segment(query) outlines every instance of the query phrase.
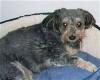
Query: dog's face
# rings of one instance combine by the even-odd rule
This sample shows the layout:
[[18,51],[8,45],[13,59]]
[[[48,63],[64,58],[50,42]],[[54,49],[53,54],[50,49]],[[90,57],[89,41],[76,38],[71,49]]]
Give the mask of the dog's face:
[[92,15],[88,12],[84,10],[80,9],[67,9],[63,8],[63,9],[56,10],[55,12],[51,14],[46,18],[44,19],[43,24],[45,27],[47,31],[51,31],[58,35],[59,37],[59,38],[63,45],[65,50],[70,52],[72,53],[76,51],[80,48],[80,44],[81,44],[83,37],[84,39],[85,33],[85,29],[87,29],[91,27],[91,25],[95,24],[95,21]]

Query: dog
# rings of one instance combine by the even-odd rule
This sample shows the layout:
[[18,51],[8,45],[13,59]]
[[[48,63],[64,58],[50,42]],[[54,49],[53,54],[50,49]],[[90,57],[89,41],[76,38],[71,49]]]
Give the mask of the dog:
[[91,28],[92,25],[96,25],[96,22],[94,18],[91,13],[82,9],[67,9],[63,8],[61,9],[55,10],[54,12],[50,14],[39,24],[33,25],[25,28],[21,28],[17,30],[10,32],[4,37],[1,39],[0,40],[0,80],[16,80],[22,76],[22,71],[16,67],[16,61],[29,70],[33,72],[31,73],[34,74],[38,73],[43,70],[51,66],[61,66],[66,65],[73,64],[74,60],[75,60],[79,59],[75,56],[73,55],[76,53],[80,50],[83,38],[85,37],[85,30]]

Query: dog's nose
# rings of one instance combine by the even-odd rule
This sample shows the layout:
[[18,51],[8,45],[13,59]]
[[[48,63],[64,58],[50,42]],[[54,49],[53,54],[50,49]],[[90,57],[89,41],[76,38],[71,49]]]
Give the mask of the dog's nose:
[[72,35],[70,36],[69,37],[70,40],[75,40],[76,38],[76,36]]

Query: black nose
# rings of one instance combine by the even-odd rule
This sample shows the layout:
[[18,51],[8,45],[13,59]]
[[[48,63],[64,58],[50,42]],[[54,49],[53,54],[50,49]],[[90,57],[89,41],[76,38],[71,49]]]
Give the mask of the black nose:
[[75,40],[76,38],[76,36],[72,35],[70,36],[69,37],[70,40]]

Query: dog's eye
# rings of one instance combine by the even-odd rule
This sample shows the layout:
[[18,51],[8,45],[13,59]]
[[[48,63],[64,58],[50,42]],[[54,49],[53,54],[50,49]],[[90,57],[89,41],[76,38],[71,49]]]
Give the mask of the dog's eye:
[[79,28],[80,28],[82,24],[80,23],[82,22],[79,22],[75,25]]
[[64,28],[65,28],[69,25],[67,23],[63,23]]

